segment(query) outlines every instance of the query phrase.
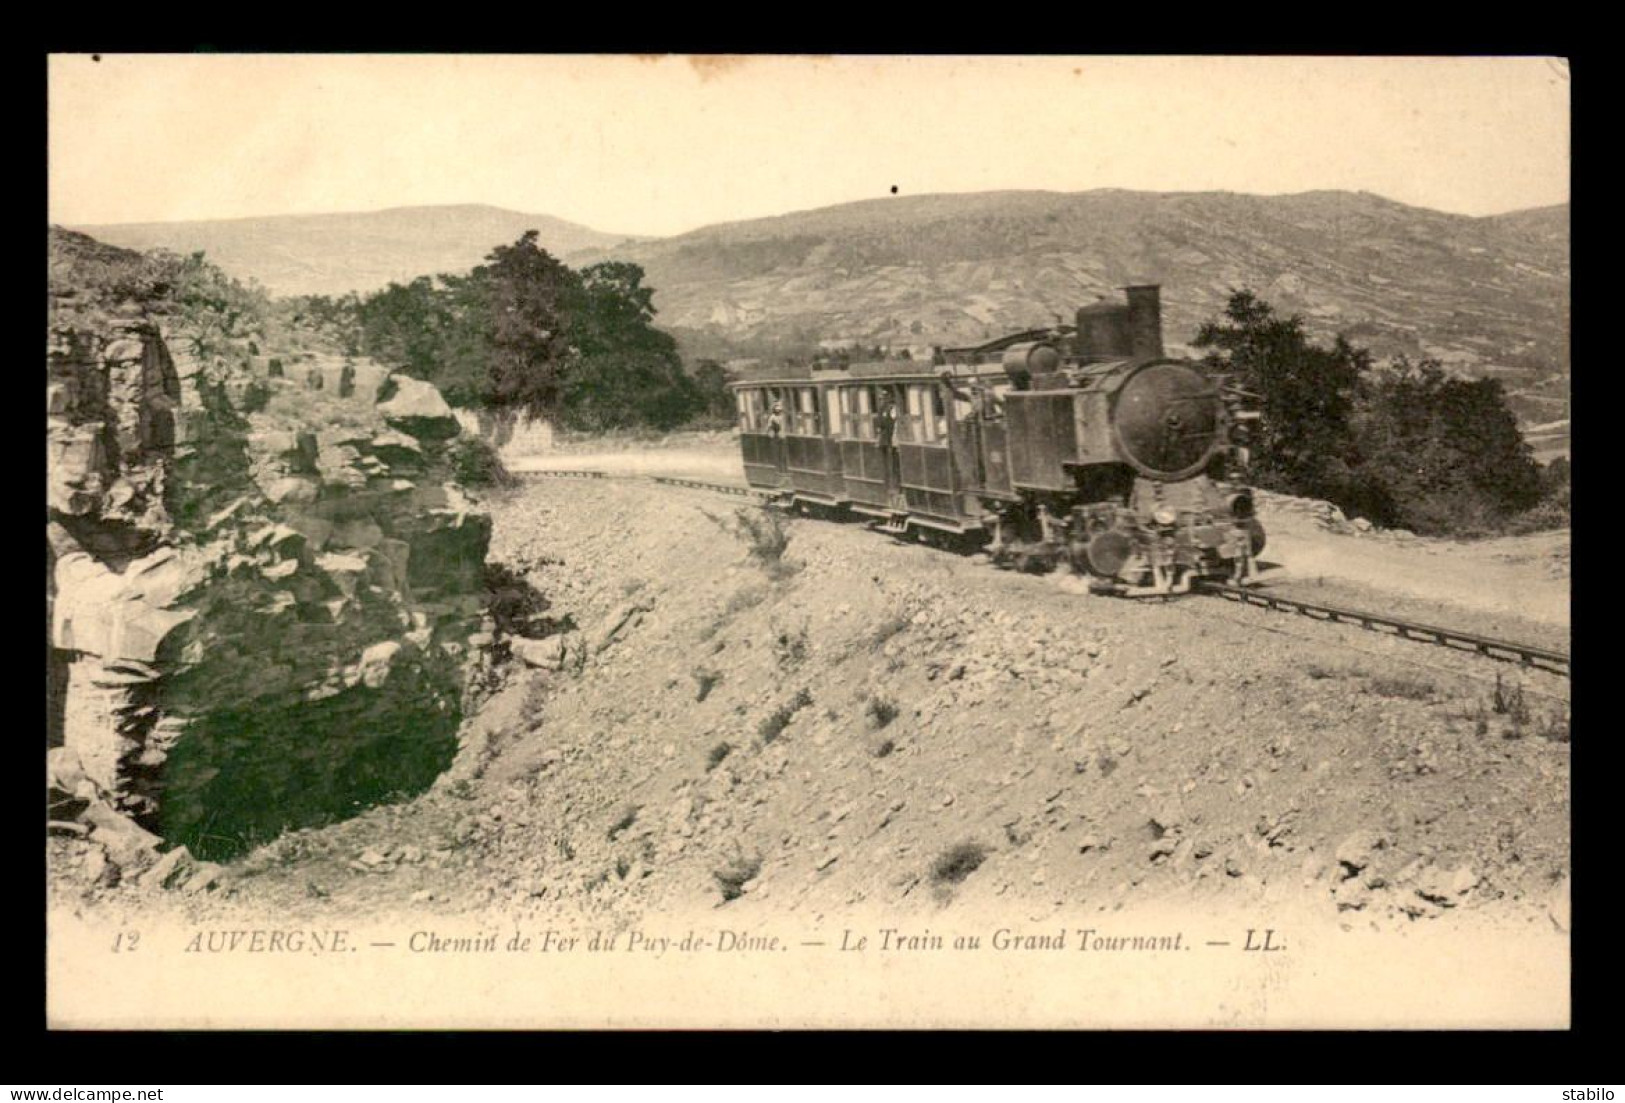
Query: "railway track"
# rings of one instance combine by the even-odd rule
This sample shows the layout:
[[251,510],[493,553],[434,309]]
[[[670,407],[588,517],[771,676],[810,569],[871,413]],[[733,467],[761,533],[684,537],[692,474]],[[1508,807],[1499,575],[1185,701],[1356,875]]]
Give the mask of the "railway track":
[[[1570,658],[1569,654],[1516,641],[1503,640],[1454,629],[1407,620],[1373,612],[1291,598],[1231,584],[1199,583],[1195,591],[1243,604],[1301,616],[1322,622],[1348,625],[1417,642],[1428,643],[1501,661],[1512,662],[1570,677]],[[644,476],[651,481],[664,485],[715,492],[767,501],[780,496],[776,493],[747,487],[665,476]],[[570,478],[609,478],[605,472],[592,470],[526,471],[526,476]]]
[[1303,616],[1324,622],[1353,625],[1367,630],[1481,655],[1489,658],[1517,663],[1570,677],[1570,655],[1524,643],[1498,639],[1458,630],[1393,617],[1373,612],[1305,601],[1229,584],[1199,583],[1196,590],[1240,603]]
[[770,500],[780,496],[777,492],[745,487],[663,476],[648,476],[654,481],[660,484],[725,493],[763,500]]

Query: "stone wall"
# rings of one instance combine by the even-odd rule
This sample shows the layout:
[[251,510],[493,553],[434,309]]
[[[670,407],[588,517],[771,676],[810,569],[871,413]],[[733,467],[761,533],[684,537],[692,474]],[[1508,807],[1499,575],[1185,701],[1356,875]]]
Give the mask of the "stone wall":
[[201,343],[165,301],[110,301],[75,287],[71,265],[53,264],[47,379],[49,745],[64,745],[112,807],[201,857],[226,855],[287,829],[343,817],[379,800],[423,788],[452,760],[472,655],[468,641],[484,627],[483,576],[490,520],[453,481],[446,450],[460,427],[433,386],[393,375],[371,362],[308,351],[266,354],[255,341]]

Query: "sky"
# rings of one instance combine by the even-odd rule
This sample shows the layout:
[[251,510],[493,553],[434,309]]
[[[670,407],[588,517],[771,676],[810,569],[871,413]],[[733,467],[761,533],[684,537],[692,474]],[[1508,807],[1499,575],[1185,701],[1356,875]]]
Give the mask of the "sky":
[[52,55],[48,65],[50,222],[76,225],[371,210],[401,206],[478,203],[555,216],[611,233],[668,235],[716,222],[772,215],[889,195],[1014,189],[1289,192],[1347,188],[1453,213],[1481,215],[1568,201],[1569,83],[1566,62],[1549,58],[688,57],[443,55],[107,55]]

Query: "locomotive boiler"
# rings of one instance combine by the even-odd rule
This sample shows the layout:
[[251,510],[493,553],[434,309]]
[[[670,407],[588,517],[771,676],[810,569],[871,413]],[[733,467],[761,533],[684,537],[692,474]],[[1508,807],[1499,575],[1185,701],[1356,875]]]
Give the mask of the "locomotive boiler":
[[1181,594],[1199,580],[1247,581],[1265,541],[1246,482],[1246,437],[1253,414],[1241,395],[1196,362],[1167,357],[1163,347],[1158,286],[1126,287],[1124,302],[1103,302],[1078,309],[1073,323],[1016,333],[974,347],[938,349],[930,362],[903,360],[761,369],[734,383],[746,475],[752,486],[779,491],[785,503],[802,512],[868,515],[886,532],[934,542],[981,545],[1001,564],[1037,571],[1064,564],[1091,576],[1096,588],[1126,595]]

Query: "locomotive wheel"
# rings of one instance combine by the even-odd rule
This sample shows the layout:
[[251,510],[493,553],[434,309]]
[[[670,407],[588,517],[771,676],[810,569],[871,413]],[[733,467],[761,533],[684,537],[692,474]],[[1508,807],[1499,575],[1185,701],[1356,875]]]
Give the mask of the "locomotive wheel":
[[1108,531],[1095,536],[1088,543],[1086,553],[1089,569],[1095,574],[1104,578],[1116,578],[1133,552],[1133,546],[1128,536],[1118,531]]

